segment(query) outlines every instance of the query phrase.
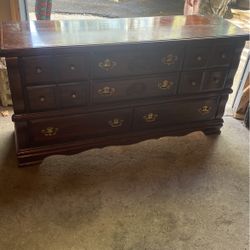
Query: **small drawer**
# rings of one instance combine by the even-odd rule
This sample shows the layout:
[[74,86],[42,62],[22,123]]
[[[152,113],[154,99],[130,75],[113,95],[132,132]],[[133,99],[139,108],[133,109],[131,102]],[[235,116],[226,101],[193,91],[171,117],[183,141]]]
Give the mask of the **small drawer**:
[[195,93],[200,92],[202,84],[204,80],[204,76],[205,76],[203,71],[193,71],[189,72],[186,72],[182,73],[181,78],[179,90],[179,93],[182,94]]
[[64,141],[74,140],[82,138],[86,138],[97,137],[103,135],[108,135],[116,133],[121,133],[129,131],[131,124],[131,117],[132,111],[129,109],[123,109],[119,110],[111,111],[106,111],[86,114],[63,117],[58,117],[46,119],[33,120],[29,122],[30,130],[30,136],[33,143],[37,144],[56,143]]
[[209,71],[205,72],[205,80],[203,85],[202,88],[203,91],[212,90],[216,90],[223,89],[225,84],[228,73],[228,71],[226,70],[220,70],[216,71]]
[[64,55],[56,56],[55,58],[57,67],[57,80],[60,81],[75,81],[87,79],[89,74],[89,68],[87,62],[87,55],[83,54],[75,55],[70,54],[72,55]]
[[148,74],[157,73],[180,70],[182,64],[183,58],[183,45],[157,45],[157,47],[151,45],[151,47],[146,48],[146,47],[134,49],[116,49],[116,51],[107,49],[102,51],[98,52],[92,56],[93,60],[92,71],[94,79],[103,78],[108,78],[112,77],[133,75]]
[[149,128],[160,127],[169,124],[178,124],[187,122],[198,121],[213,119],[216,113],[217,98],[212,99],[206,99],[190,101],[167,103],[159,105],[153,105],[144,107],[136,108],[134,114],[134,122],[133,127],[134,129]]
[[158,77],[154,78],[143,78],[135,79],[131,80],[131,79],[120,81],[93,81],[93,103],[103,103],[112,102],[142,98],[160,96],[164,96],[175,95],[178,83],[178,78],[179,78],[177,73],[170,73],[163,76]]
[[234,46],[227,44],[222,44],[218,45],[215,45],[211,54],[208,64],[208,66],[220,66],[229,67],[232,61],[232,59],[234,52]]
[[35,56],[33,57],[27,57],[23,58],[21,62],[22,62],[24,73],[24,78],[27,84],[28,83],[43,83],[52,82],[55,80],[54,77],[54,67],[51,56]]
[[26,88],[27,92],[27,96],[28,100],[29,108],[31,111],[40,111],[52,109],[58,108],[57,107],[55,95],[55,85],[50,85],[48,86],[36,86],[28,87]]
[[206,67],[209,60],[209,57],[211,52],[212,46],[206,46],[198,47],[192,46],[188,48],[187,51],[185,58],[184,65],[184,69],[195,69],[204,68]]
[[87,87],[87,83],[82,82],[80,83],[75,83],[61,84],[57,86],[57,91],[58,97],[60,104],[61,107],[68,107],[86,105],[87,103],[87,97],[88,91],[87,93],[88,88]]

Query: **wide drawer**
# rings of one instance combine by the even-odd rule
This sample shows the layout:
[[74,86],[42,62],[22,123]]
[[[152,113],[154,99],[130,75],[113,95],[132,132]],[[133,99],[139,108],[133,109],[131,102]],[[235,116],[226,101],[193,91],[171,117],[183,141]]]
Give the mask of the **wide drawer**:
[[31,84],[42,83],[53,83],[56,81],[64,82],[71,81],[76,81],[88,79],[89,73],[88,58],[86,54],[82,53],[80,54],[59,55],[53,56],[36,56],[26,57],[22,58],[21,62],[23,70],[24,81],[28,84],[33,83]]
[[160,96],[164,96],[175,95],[177,90],[178,80],[179,76],[178,73],[170,73],[163,76],[152,78],[143,78],[128,80],[110,81],[104,80],[100,81],[93,81],[92,86],[93,84],[93,103],[103,103],[119,101],[125,100],[142,98]]
[[96,137],[102,135],[106,135],[116,133],[120,133],[125,132],[129,130],[131,125],[131,117],[132,111],[129,109],[119,109],[121,110],[99,112],[86,114],[69,116],[65,117],[58,117],[46,119],[31,120],[29,124],[29,129],[31,140],[34,144],[41,143],[55,143],[63,141],[73,140],[81,138]]
[[107,78],[121,76],[136,75],[158,73],[170,71],[176,71],[180,70],[182,64],[184,52],[182,51],[184,50],[183,46],[179,44],[173,45],[151,45],[151,47],[144,47],[142,46],[136,49],[131,47],[126,49],[120,48],[116,48],[97,51],[92,55],[92,74],[94,79],[103,78]]
[[187,122],[198,121],[213,119],[215,116],[217,108],[217,98],[210,99],[203,99],[186,101],[180,102],[166,103],[159,105],[152,105],[136,108],[134,114],[134,119],[133,128],[136,129],[147,128],[158,127],[170,124],[179,124]]

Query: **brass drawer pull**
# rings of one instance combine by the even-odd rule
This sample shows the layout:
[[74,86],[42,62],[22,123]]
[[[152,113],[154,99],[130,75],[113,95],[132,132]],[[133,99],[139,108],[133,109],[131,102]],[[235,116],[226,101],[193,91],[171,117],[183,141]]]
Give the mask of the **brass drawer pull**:
[[108,122],[110,126],[114,128],[119,127],[121,127],[123,124],[124,120],[122,120],[118,118],[115,118],[109,121]]
[[42,73],[42,69],[39,67],[36,68],[36,73],[38,74]]
[[98,64],[100,68],[108,72],[108,71],[112,70],[116,65],[117,67],[117,63],[116,62],[111,60],[112,59],[106,59],[102,62],[98,62],[100,63]]
[[169,66],[172,65],[176,63],[178,59],[178,56],[171,54],[167,55],[167,56],[162,58],[162,60],[161,60],[163,64],[165,64]]
[[76,99],[77,95],[74,93],[71,95],[72,99]]
[[174,84],[173,81],[166,80],[162,80],[164,81],[158,83],[158,88],[164,90],[169,90],[173,85]]
[[98,89],[98,94],[105,96],[113,96],[115,93],[115,88],[110,87],[106,86],[101,89]]
[[58,131],[58,128],[51,127],[47,127],[46,129],[41,130],[41,132],[43,135],[47,137],[56,135]]
[[212,107],[205,105],[198,109],[198,110],[202,115],[206,115],[206,114],[210,113],[211,109],[212,109]]
[[151,122],[155,122],[158,117],[158,114],[150,113],[149,113],[145,115],[144,114],[143,118],[145,121],[146,122],[150,123]]

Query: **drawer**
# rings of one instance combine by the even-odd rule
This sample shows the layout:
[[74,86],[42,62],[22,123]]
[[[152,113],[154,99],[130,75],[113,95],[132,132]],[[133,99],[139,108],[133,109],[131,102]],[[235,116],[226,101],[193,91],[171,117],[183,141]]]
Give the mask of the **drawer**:
[[206,91],[207,90],[216,90],[223,89],[225,84],[228,73],[228,71],[226,70],[218,70],[214,71],[215,70],[211,71],[206,71],[205,74],[205,80],[202,87],[202,90]]
[[159,127],[170,124],[179,124],[187,122],[198,121],[213,119],[215,116],[217,108],[217,97],[212,99],[207,99],[187,101],[179,102],[167,103],[159,105],[153,105],[137,108],[135,109],[134,116],[134,121],[133,128],[135,129],[148,128]]
[[75,81],[87,79],[89,74],[89,69],[87,61],[87,57],[86,54],[78,54],[74,55],[73,54],[69,55],[60,55],[55,57],[55,59],[57,67],[57,80],[60,81]]
[[52,60],[53,60],[52,56],[35,56],[33,57],[26,57],[21,60],[23,68],[24,74],[24,78],[27,83],[37,83],[52,82],[55,80],[54,77],[54,66]]
[[44,86],[36,86],[28,87],[26,88],[27,92],[27,97],[30,111],[41,111],[46,110],[53,109],[57,108],[56,101],[55,90],[56,86],[54,85],[46,85]]
[[177,73],[170,73],[163,76],[158,77],[154,78],[143,78],[130,80],[112,81],[102,80],[104,81],[93,81],[92,86],[93,84],[93,103],[102,103],[120,101],[132,99],[159,96],[164,96],[175,95],[177,90],[178,80],[179,77]]
[[172,45],[158,45],[154,47],[141,47],[137,49],[113,49],[108,50],[108,49],[94,53],[92,57],[92,73],[94,78],[108,78],[112,77],[133,75],[148,74],[165,72],[170,71],[175,71],[180,70],[182,64],[183,58],[183,46],[178,44],[174,46]]
[[205,78],[205,75],[203,71],[192,71],[190,72],[183,72],[181,76],[180,86],[179,89],[179,93],[184,94],[192,93],[196,93],[201,91],[201,87],[203,82]]
[[58,97],[60,104],[61,107],[68,107],[86,105],[87,103],[88,88],[86,82],[82,82],[80,83],[75,83],[61,84],[57,86],[57,91]]
[[202,92],[223,89],[226,79],[228,72],[227,70],[222,70],[218,69],[220,70],[197,71],[183,72],[181,76],[180,86],[178,92],[181,94],[185,94]]
[[30,128],[30,136],[33,143],[55,143],[63,141],[74,140],[81,138],[95,137],[117,133],[127,132],[131,126],[131,117],[132,111],[129,109],[122,109],[120,110],[110,111],[106,111],[86,114],[63,117],[58,117],[47,119],[32,120],[29,124]]
[[219,44],[214,46],[213,50],[208,63],[208,66],[222,66],[229,67],[232,61],[233,56],[234,52],[234,46],[227,44]]
[[191,46],[187,48],[187,51],[184,62],[184,69],[197,69],[206,67],[208,63],[211,52],[212,46],[208,46]]
[[232,60],[233,55],[234,51],[234,47],[230,44],[224,44],[212,43],[208,44],[207,41],[205,45],[190,45],[187,49],[187,50],[184,62],[184,69],[197,69],[209,67],[221,67],[221,66],[225,67],[229,67]]

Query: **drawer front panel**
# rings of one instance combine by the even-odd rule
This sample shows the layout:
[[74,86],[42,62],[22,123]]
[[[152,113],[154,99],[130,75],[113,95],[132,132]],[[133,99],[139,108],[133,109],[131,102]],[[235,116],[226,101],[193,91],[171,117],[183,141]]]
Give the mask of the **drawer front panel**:
[[225,45],[216,45],[214,46],[212,56],[211,54],[210,59],[208,65],[209,66],[223,66],[227,67],[230,66],[234,52],[234,46],[227,44],[223,44]]
[[29,83],[41,83],[52,82],[55,80],[54,75],[53,68],[54,66],[52,60],[53,60],[52,56],[35,56],[33,57],[27,57],[22,59],[22,63],[24,72],[24,77],[26,82]]
[[184,63],[184,69],[197,69],[206,67],[207,64],[209,60],[209,56],[211,52],[211,46],[206,46],[198,47],[192,46],[187,49],[187,52]]
[[157,96],[164,96],[175,95],[178,83],[178,73],[170,73],[161,77],[153,78],[145,78],[129,80],[119,81],[93,81],[93,103],[102,103],[119,101],[140,98],[152,97]]
[[57,80],[60,81],[75,81],[80,80],[87,79],[89,74],[89,69],[87,61],[87,57],[84,53],[79,55],[68,55],[56,56],[55,59],[57,67]]
[[202,87],[202,90],[206,91],[207,90],[218,90],[223,88],[225,84],[226,79],[228,74],[228,71],[224,70],[220,70],[216,71],[207,71],[205,74],[205,79],[204,83]]
[[142,48],[138,50],[128,49],[130,50],[124,50],[120,49],[114,52],[113,50],[100,52],[93,55],[93,66],[92,64],[93,77],[97,79],[100,78],[107,78],[120,76],[133,75],[148,74],[165,72],[170,71],[175,71],[180,70],[182,64],[183,58],[183,46],[178,45],[174,46],[162,46],[158,45],[160,46],[149,49]]
[[185,94],[202,92],[223,89],[227,77],[228,71],[226,70],[210,70],[206,71],[198,71],[182,72],[179,90],[180,95],[181,94]]
[[167,103],[159,105],[154,105],[137,108],[135,109],[134,118],[134,122],[133,126],[135,129],[148,128],[159,127],[170,124],[179,124],[187,122],[207,120],[215,118],[217,102],[217,98],[213,99],[207,99],[201,100],[187,101],[180,103],[179,102],[173,103]]
[[57,143],[57,142],[90,137],[96,137],[100,135],[107,135],[109,134],[126,132],[130,129],[131,123],[131,117],[132,111],[129,109],[121,109],[123,110],[110,111],[93,113],[89,114],[69,116],[65,117],[45,119],[36,120],[30,121],[30,132],[31,140],[35,143]]
[[38,86],[28,87],[26,88],[27,92],[27,96],[28,100],[29,108],[31,111],[39,111],[53,109],[57,108],[56,101],[55,88],[57,87],[54,85],[48,85],[50,86],[44,85],[46,86]]
[[190,72],[186,72],[182,73],[181,78],[179,90],[179,93],[187,94],[190,93],[196,93],[201,91],[201,87],[205,77],[204,72],[200,71],[194,71]]
[[60,104],[61,107],[69,107],[85,105],[87,104],[87,98],[88,92],[87,83],[81,82],[83,83],[77,83],[61,84],[57,86],[57,91],[58,97]]
[[187,48],[186,57],[185,55],[184,68],[185,70],[190,69],[197,69],[209,67],[229,67],[232,60],[233,55],[234,51],[234,47],[230,44],[217,44],[219,43],[211,44],[213,43],[207,44],[207,41],[206,44],[202,45],[191,45]]

